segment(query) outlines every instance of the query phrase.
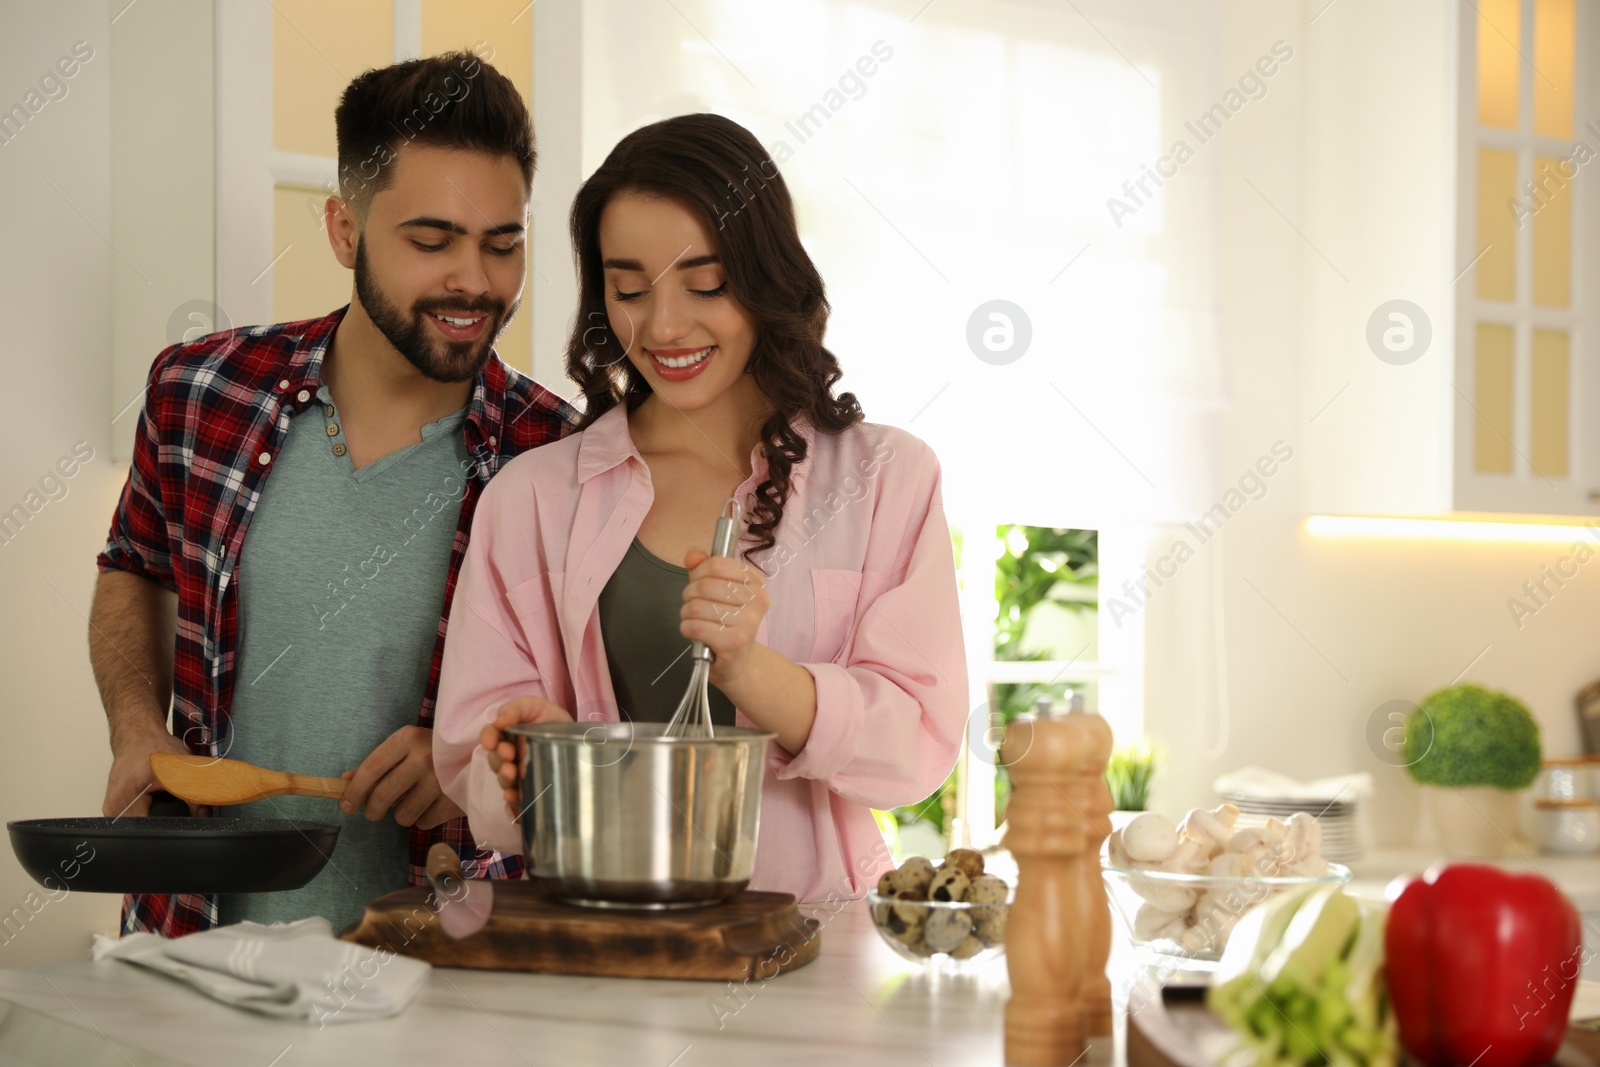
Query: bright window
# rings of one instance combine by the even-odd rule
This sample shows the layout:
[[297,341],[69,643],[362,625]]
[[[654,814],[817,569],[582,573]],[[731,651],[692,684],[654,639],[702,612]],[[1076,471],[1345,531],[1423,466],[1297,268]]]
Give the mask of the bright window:
[[[996,566],[1023,525],[1045,539],[1091,530],[1102,581],[1110,588],[1138,578],[1146,524],[1189,520],[1218,499],[1216,418],[1227,397],[1216,341],[1212,238],[1217,128],[1273,88],[1261,76],[1218,67],[1215,8],[1205,4],[998,4],[943,0],[910,17],[903,4],[814,0],[763,6],[728,0],[682,0],[670,6],[594,0],[584,5],[582,164],[587,174],[627,132],[672,114],[713,110],[746,125],[768,149],[795,198],[802,235],[826,280],[833,309],[827,340],[871,421],[904,427],[933,446],[942,461],[945,510],[958,537],[970,687],[968,745],[940,808],[942,823],[964,844],[993,842],[1006,784],[993,765],[993,727],[1043,693],[1061,700],[1068,685],[1110,720],[1121,742],[1139,737],[1143,612],[1112,624],[1091,599],[1073,617],[1092,642],[1032,648],[1045,659],[1014,659],[1015,641],[997,643]],[[1287,61],[1263,41],[1261,62],[1274,69]],[[549,248],[540,259],[559,263],[566,250]]]

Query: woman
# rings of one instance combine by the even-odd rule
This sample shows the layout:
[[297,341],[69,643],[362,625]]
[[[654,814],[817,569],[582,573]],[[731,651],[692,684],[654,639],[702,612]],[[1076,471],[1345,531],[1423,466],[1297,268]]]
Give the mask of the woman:
[[[479,505],[448,628],[434,732],[435,765],[444,792],[466,810],[479,843],[518,853],[516,752],[501,732],[518,721],[668,720],[689,679],[688,641],[699,639],[711,648],[714,722],[772,730],[752,888],[791,892],[798,898],[858,897],[891,865],[870,809],[909,804],[939,788],[955,762],[965,718],[966,680],[951,547],[933,452],[909,433],[865,423],[854,395],[832,393],[841,369],[822,341],[828,310],[822,280],[802,247],[787,187],[753,135],[726,118],[702,113],[658,122],[626,137],[582,188],[571,211],[582,309],[567,348],[567,367],[587,401],[581,432],[516,458],[490,483]],[[749,526],[732,559],[703,552],[726,497],[742,500]]]

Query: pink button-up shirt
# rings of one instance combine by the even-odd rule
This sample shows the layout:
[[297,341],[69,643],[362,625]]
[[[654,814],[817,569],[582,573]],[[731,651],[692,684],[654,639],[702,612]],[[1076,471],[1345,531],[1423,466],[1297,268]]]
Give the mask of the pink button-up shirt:
[[[955,763],[966,717],[967,683],[951,542],[941,503],[939,465],[929,446],[899,429],[862,423],[834,436],[801,424],[808,458],[796,467],[774,547],[753,557],[766,573],[770,606],[756,639],[810,672],[816,682],[817,710],[809,738],[799,754],[769,744],[752,888],[793,893],[800,900],[859,897],[891,864],[870,808],[886,809],[922,800],[941,785]],[[633,443],[621,404],[585,431],[513,459],[488,485],[478,506],[449,621],[434,728],[435,767],[444,792],[466,810],[475,839],[496,849],[521,853],[522,840],[479,745],[479,733],[502,702],[521,695],[541,695],[586,721],[619,720],[600,630],[598,594],[622,561],[654,499],[651,473]],[[753,473],[735,492],[748,508],[767,467],[758,447],[752,457]],[[740,712],[737,725],[755,726]]]

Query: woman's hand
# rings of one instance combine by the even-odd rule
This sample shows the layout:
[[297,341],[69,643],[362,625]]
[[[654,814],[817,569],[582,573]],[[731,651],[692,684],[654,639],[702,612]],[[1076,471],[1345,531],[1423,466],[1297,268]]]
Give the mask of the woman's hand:
[[715,655],[709,680],[720,689],[736,684],[749,665],[752,650],[757,648],[756,633],[770,606],[765,587],[765,577],[760,569],[739,558],[714,557],[696,549],[686,555],[685,564],[689,571],[689,581],[683,593],[684,605],[681,610],[680,634],[689,639],[703,641]]
[[493,723],[484,727],[480,735],[480,744],[487,752],[487,762],[501,786],[513,821],[520,821],[520,796],[521,770],[516,742],[505,734],[513,724],[574,721],[570,713],[542,697],[524,696],[506,701],[497,709]]

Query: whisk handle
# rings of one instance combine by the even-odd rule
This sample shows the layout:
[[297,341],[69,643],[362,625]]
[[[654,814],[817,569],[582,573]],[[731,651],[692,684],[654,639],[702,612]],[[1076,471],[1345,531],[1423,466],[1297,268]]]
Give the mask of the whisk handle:
[[712,555],[726,558],[732,556],[738,527],[742,518],[742,506],[736,498],[730,498],[724,504],[715,528],[712,547]]
[[[742,523],[742,506],[737,498],[729,498],[724,504],[714,530],[712,546],[712,555],[725,558],[732,556],[739,528]],[[702,642],[697,640],[692,644],[691,659],[710,662],[712,658],[711,650]]]

